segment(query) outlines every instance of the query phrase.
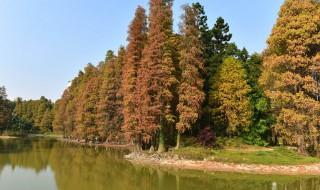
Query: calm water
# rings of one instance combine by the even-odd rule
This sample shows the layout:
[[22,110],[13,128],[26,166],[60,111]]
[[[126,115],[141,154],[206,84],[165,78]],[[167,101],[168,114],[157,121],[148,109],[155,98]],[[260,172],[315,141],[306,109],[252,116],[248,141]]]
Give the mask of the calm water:
[[38,138],[31,139],[18,139],[0,140],[0,190],[49,190],[53,189],[70,190],[124,190],[128,189],[139,190],[150,190],[154,189],[175,190],[198,190],[202,189],[219,190],[227,190],[231,189],[242,190],[258,189],[267,190],[277,190],[292,189],[307,190],[320,189],[320,177],[302,177],[255,175],[212,172],[195,171],[174,169],[161,169],[154,167],[145,167],[133,164],[121,158],[129,151],[120,149],[92,148],[79,145],[64,143],[52,139]]

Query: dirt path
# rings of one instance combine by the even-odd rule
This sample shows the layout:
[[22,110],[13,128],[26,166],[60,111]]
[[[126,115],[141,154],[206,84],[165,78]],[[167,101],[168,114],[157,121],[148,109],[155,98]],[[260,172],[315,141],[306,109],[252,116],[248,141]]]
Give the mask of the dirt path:
[[242,173],[265,174],[295,175],[320,175],[320,164],[300,165],[294,165],[290,166],[286,165],[269,165],[247,164],[240,164],[226,163],[210,161],[199,161],[185,160],[170,158],[164,158],[159,155],[152,155],[150,156],[143,154],[132,153],[132,154],[126,156],[125,158],[131,162],[146,165],[157,165],[167,167],[190,169],[198,170],[213,171],[238,172]]

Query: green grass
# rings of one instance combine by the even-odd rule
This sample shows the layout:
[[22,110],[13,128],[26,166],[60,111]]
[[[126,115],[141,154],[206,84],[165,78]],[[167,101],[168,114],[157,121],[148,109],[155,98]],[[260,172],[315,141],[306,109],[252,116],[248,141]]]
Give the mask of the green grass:
[[54,132],[48,131],[50,132],[45,132],[44,135],[61,135],[61,137],[63,133],[61,132]]
[[298,154],[295,150],[288,149],[284,147],[274,147],[274,150],[262,151],[264,150],[250,151],[245,149],[233,150],[218,150],[208,149],[197,147],[186,147],[168,153],[168,155],[177,155],[181,158],[195,160],[202,160],[206,159],[210,161],[214,161],[230,163],[240,163],[253,164],[276,165],[296,165],[305,164],[320,163],[320,158],[314,157],[309,157]]
[[0,131],[0,135],[4,136],[21,137],[26,137],[32,135],[40,135],[54,137],[62,137],[62,133],[60,132],[53,132],[37,131],[16,131],[6,130],[4,131]]
[[20,137],[24,137],[28,135],[28,134],[22,131],[13,131],[5,130],[7,131],[2,131],[1,134],[3,136]]
[[314,157],[309,157],[298,154],[295,150],[284,148],[286,147],[274,147],[274,150],[269,151],[257,150],[259,151],[254,151],[232,150],[234,151],[226,150],[213,150],[212,153],[214,157],[211,160],[222,162],[235,163],[258,164],[273,165],[296,165],[305,164],[320,163],[320,158]]
[[204,159],[209,157],[212,156],[212,151],[209,149],[207,149],[199,147],[195,148],[196,147],[184,147],[186,148],[181,148],[178,150],[174,150],[167,153],[166,154],[170,156],[173,156],[178,155],[180,159],[183,158],[183,159],[198,160],[204,160]]
[[227,140],[223,142],[223,149],[219,150],[216,150],[212,148],[204,148],[199,145],[194,139],[183,139],[183,146],[179,150],[175,150],[165,153],[170,156],[178,155],[180,159],[181,158],[193,160],[205,160],[232,163],[258,164],[271,165],[296,165],[307,164],[320,163],[320,158],[316,157],[309,157],[301,155],[295,150],[283,146],[281,147],[262,147],[249,145],[245,144],[239,139],[235,139]]

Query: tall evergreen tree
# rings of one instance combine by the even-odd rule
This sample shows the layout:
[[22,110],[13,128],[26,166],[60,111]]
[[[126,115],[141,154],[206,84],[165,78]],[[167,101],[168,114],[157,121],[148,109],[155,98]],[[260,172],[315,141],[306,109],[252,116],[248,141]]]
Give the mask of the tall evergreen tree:
[[198,38],[201,33],[197,21],[197,14],[196,10],[188,5],[185,5],[181,7],[185,12],[181,17],[183,21],[180,26],[180,30],[182,34],[182,37],[180,47],[181,53],[180,68],[182,73],[180,80],[180,84],[178,88],[179,99],[179,103],[177,107],[179,114],[179,121],[176,126],[178,131],[177,140],[177,144],[176,148],[179,148],[180,144],[180,134],[191,128],[191,124],[194,124],[200,116],[202,104],[205,97],[203,90],[203,80],[199,71],[204,70],[204,62],[202,58],[203,52],[203,48],[201,40]]
[[4,99],[3,100],[7,99],[7,95],[5,86],[1,86],[3,87],[0,87],[0,98]]
[[319,1],[309,0],[286,0],[280,10],[278,19],[267,42],[268,46],[264,53],[263,73],[260,81],[266,90],[266,94],[271,100],[272,106],[276,119],[274,127],[274,131],[278,136],[283,137],[287,144],[298,146],[298,151],[303,154],[308,154],[307,149],[317,152],[319,147],[318,143],[319,131],[318,127],[319,123],[319,117],[320,105],[318,101],[319,94],[318,90],[320,66],[319,58],[320,46],[320,17],[314,15],[320,15]]
[[149,28],[148,43],[143,52],[143,57],[141,67],[138,73],[138,79],[139,97],[138,102],[140,106],[139,111],[139,127],[145,130],[144,140],[149,142],[156,139],[156,135],[159,134],[159,146],[158,151],[161,152],[165,150],[165,137],[164,131],[169,122],[174,122],[171,106],[171,102],[173,98],[172,85],[177,82],[174,73],[174,63],[172,59],[172,48],[170,43],[170,39],[172,36],[172,26],[173,22],[172,17],[172,0],[150,0]]
[[249,131],[243,135],[244,139],[249,143],[262,146],[265,146],[269,144],[271,135],[271,126],[273,123],[273,118],[272,113],[270,107],[270,103],[269,99],[265,96],[264,91],[262,87],[258,82],[258,80],[261,76],[263,58],[258,54],[254,52],[247,61],[244,66],[247,72],[248,77],[248,83],[251,88],[249,95],[251,106],[253,111],[252,124]]
[[200,3],[196,3],[192,5],[192,6],[195,11],[197,15],[197,21],[198,27],[201,32],[199,37],[202,42],[204,47],[203,56],[204,60],[205,72],[202,72],[202,77],[205,79],[204,84],[205,99],[202,107],[203,113],[201,116],[200,122],[203,127],[207,126],[211,126],[213,122],[212,120],[212,116],[210,111],[211,109],[209,105],[210,93],[210,89],[214,81],[214,77],[216,73],[218,68],[222,62],[223,58],[228,55],[226,52],[230,39],[231,41],[232,34],[229,33],[229,27],[228,23],[225,23],[224,19],[221,17],[218,18],[212,29],[209,29],[207,22],[207,17],[205,13],[204,8]]
[[98,76],[98,70],[96,67],[89,63],[85,70],[83,77],[80,94],[79,93],[78,104],[79,102],[76,118],[76,124],[75,128],[78,136],[82,138],[86,141],[90,140],[94,140],[98,135],[97,115],[97,103],[99,100],[99,96],[98,91],[99,93],[100,82]]
[[[36,129],[40,129],[41,131],[41,127],[43,129],[41,124],[47,109],[51,110],[52,109],[52,105],[51,101],[50,101],[43,96],[42,96],[38,102],[36,102],[35,113],[33,114],[34,116],[34,128]],[[50,129],[52,126],[52,121],[51,124]]]
[[119,140],[122,138],[120,133],[123,122],[123,117],[122,113],[123,105],[123,93],[121,87],[122,75],[122,71],[124,63],[124,59],[126,51],[125,51],[124,47],[120,47],[117,57],[113,57],[108,60],[107,65],[104,71],[104,79],[102,82],[102,86],[100,90],[100,100],[98,108],[99,126],[99,134],[103,139],[110,140]]
[[4,87],[0,87],[0,130],[3,129],[5,129],[9,127],[9,123],[11,118],[11,114],[12,110],[10,110],[7,100],[6,88],[3,86]]
[[48,108],[47,108],[44,114],[41,122],[39,127],[41,131],[52,131],[52,127],[53,117],[52,109]]
[[123,67],[123,75],[122,86],[124,98],[123,101],[124,106],[123,110],[124,122],[122,128],[127,138],[132,139],[140,146],[142,140],[141,131],[137,127],[137,118],[136,107],[139,106],[136,101],[137,91],[136,87],[137,85],[137,77],[138,71],[140,67],[142,56],[142,51],[145,45],[147,36],[146,37],[147,29],[147,21],[146,10],[139,6],[136,11],[135,16],[129,27],[127,42],[128,40],[127,51],[125,58],[125,63]]
[[123,82],[123,68],[125,64],[126,49],[122,46],[121,46],[118,51],[117,62],[115,69],[116,78],[115,79],[116,85],[115,83],[116,97],[116,114],[113,121],[115,124],[116,137],[120,140],[123,140],[123,133],[121,132],[121,128],[123,125],[124,120],[123,115],[123,103],[124,99],[122,80]]
[[[108,49],[104,64],[100,69],[101,75],[101,81],[102,83],[99,92],[100,96],[100,100],[98,104],[98,111],[97,115],[99,128],[98,126],[98,132],[101,139],[102,140],[107,140],[109,136],[110,137],[109,120],[107,106],[108,108],[108,97],[110,97],[109,92],[109,85],[114,85],[107,82],[110,80],[108,76],[110,75],[110,68],[114,68],[114,63],[116,58],[113,51]],[[114,72],[114,70],[111,71]]]
[[211,71],[211,70],[214,72],[208,72],[214,74],[215,69],[222,63],[225,52],[225,48],[227,47],[228,43],[231,39],[232,38],[232,34],[229,34],[229,27],[228,23],[225,23],[224,19],[221,17],[219,17],[214,25],[214,26],[211,31],[212,33],[212,51],[213,56],[209,59],[211,59],[211,65],[209,65],[208,70]]
[[64,95],[62,96],[62,100],[64,100],[65,98],[66,103],[64,112],[61,112],[61,114],[65,114],[61,118],[65,118],[63,122],[63,133],[67,136],[72,136],[75,138],[79,138],[79,136],[76,130],[76,123],[80,110],[81,105],[79,100],[81,95],[82,86],[84,82],[84,73],[83,71],[79,71],[78,76],[74,79],[73,79],[70,87],[66,90]]
[[[65,112],[67,103],[67,99],[63,97],[66,93],[66,89],[65,92],[63,94],[62,98],[57,100],[54,105],[53,111],[54,113],[53,118],[53,131],[60,131],[62,132],[64,130],[65,126],[64,127],[64,122],[66,118]],[[67,134],[63,133],[63,137],[66,137],[66,135]]]

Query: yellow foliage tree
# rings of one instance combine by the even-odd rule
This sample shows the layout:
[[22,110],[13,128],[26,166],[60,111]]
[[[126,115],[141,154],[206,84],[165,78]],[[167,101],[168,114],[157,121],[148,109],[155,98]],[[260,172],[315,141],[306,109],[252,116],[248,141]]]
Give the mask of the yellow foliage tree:
[[298,151],[303,154],[308,154],[307,148],[312,149],[317,152],[318,146],[317,137],[320,135],[318,130],[320,105],[318,101],[319,93],[318,88],[320,69],[320,10],[318,1],[310,0],[287,0],[281,8],[278,19],[267,42],[268,46],[264,53],[263,72],[259,82],[264,86],[266,95],[271,99],[272,106],[276,119],[274,127],[274,132],[285,140],[287,144],[298,146]]
[[233,57],[229,57],[224,60],[219,69],[214,79],[214,82],[212,86],[212,91],[210,100],[212,105],[218,105],[213,109],[215,121],[226,126],[226,131],[229,136],[236,134],[242,131],[248,131],[251,122],[252,112],[250,108],[250,102],[247,95],[250,90],[250,87],[247,83],[247,77],[241,61]]

